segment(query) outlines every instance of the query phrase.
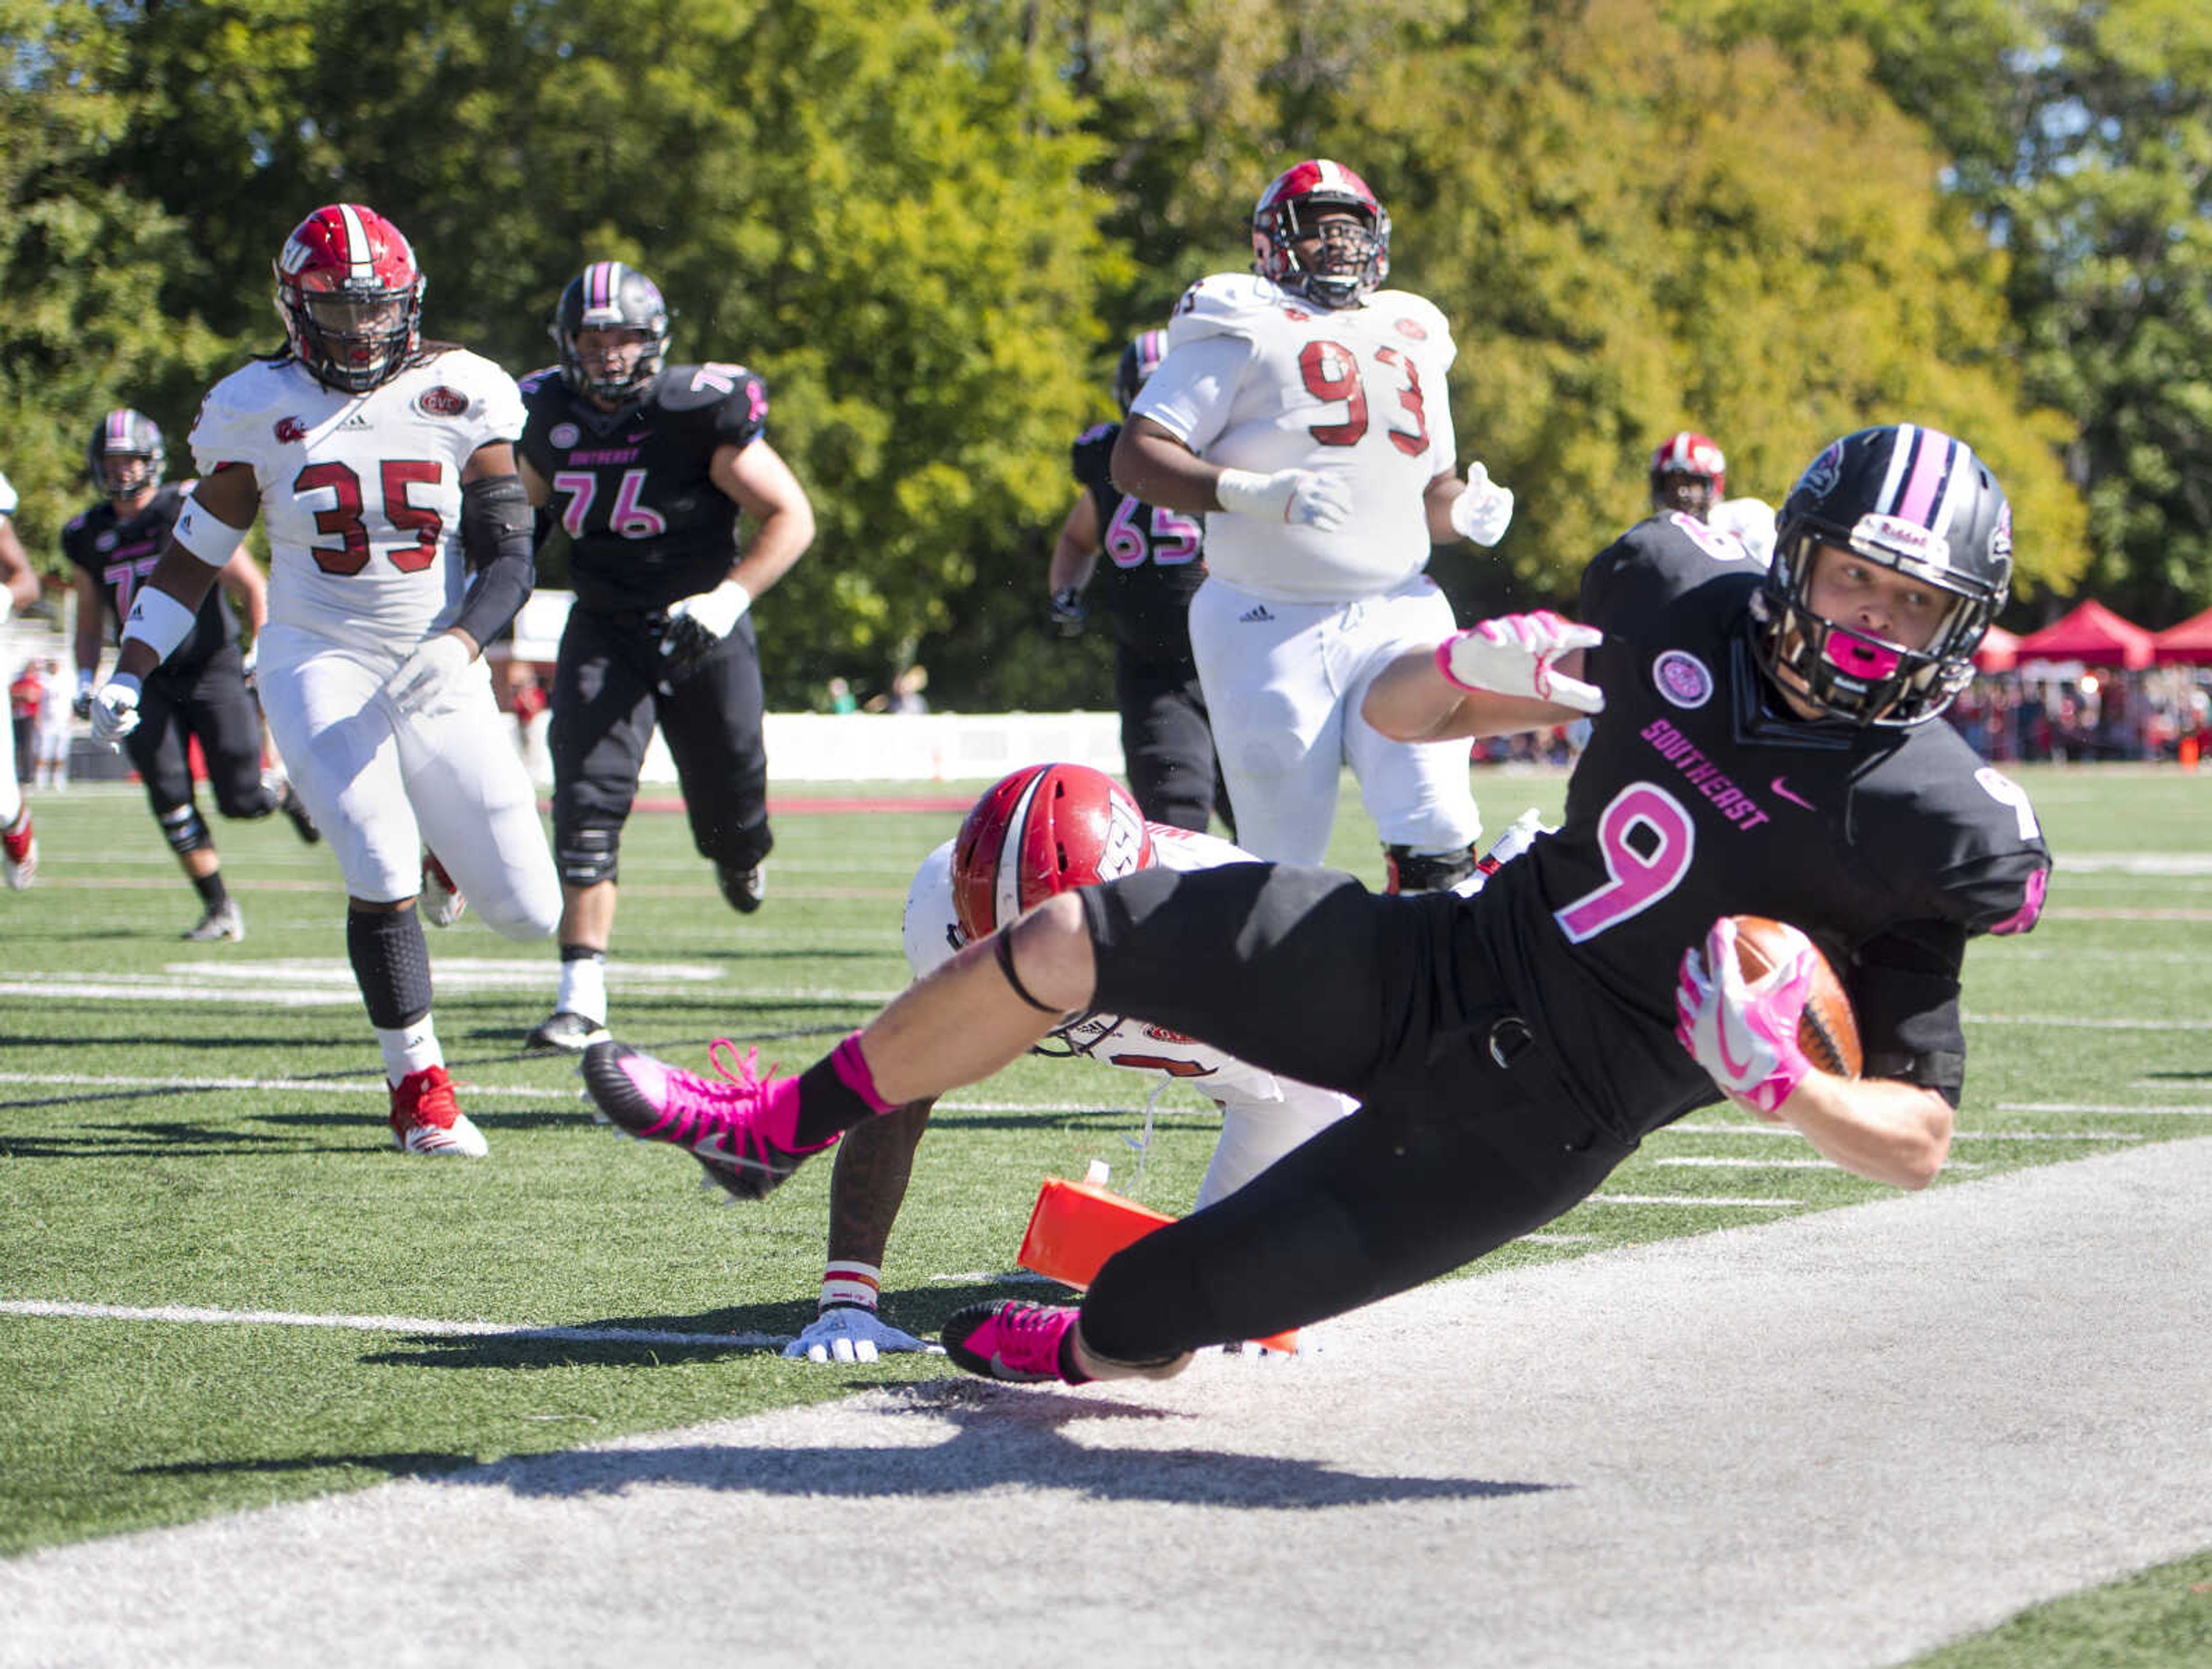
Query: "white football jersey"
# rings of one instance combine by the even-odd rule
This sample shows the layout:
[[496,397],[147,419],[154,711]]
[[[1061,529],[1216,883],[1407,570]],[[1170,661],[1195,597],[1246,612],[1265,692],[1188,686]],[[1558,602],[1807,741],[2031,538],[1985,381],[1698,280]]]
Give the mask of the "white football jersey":
[[0,474],[0,517],[6,517],[13,514],[18,506],[18,495],[4,474]]
[[481,446],[520,437],[526,416],[515,380],[493,361],[464,349],[446,349],[409,367],[377,388],[356,396],[326,387],[292,358],[258,360],[219,382],[205,398],[190,439],[202,476],[228,464],[248,464],[256,473],[270,551],[269,619],[356,646],[401,653],[455,616],[467,579],[459,547],[462,467]]
[[1255,275],[1216,274],[1185,292],[1168,327],[1168,354],[1131,409],[1158,423],[1210,463],[1262,473],[1301,467],[1344,476],[1355,507],[1349,526],[1334,533],[1224,513],[1208,514],[1205,556],[1209,572],[1261,597],[1295,602],[1350,602],[1393,590],[1425,568],[1432,545],[1423,495],[1431,478],[1458,469],[1445,375],[1456,354],[1447,320],[1430,301],[1405,291],[1379,290],[1355,308],[1328,311]]
[[[1206,1044],[1139,1020],[1094,1015],[1057,1034],[1083,1055],[1137,1071],[1163,1071],[1224,1104],[1279,1103],[1285,1099],[1285,1082]],[[909,966],[917,979],[951,958],[960,942],[951,883],[953,841],[946,841],[924,860],[911,885],[905,912],[904,938]],[[1210,835],[1153,822],[1148,825],[1158,864],[1183,872],[1256,859],[1239,847]],[[1308,1095],[1327,1094],[1300,1084],[1292,1086]]]

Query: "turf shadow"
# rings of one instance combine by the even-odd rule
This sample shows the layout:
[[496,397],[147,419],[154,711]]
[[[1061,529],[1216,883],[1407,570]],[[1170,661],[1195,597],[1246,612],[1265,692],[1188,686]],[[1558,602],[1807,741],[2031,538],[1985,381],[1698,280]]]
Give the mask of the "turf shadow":
[[937,1445],[818,1447],[697,1444],[584,1451],[514,1459],[453,1475],[447,1484],[500,1490],[524,1497],[577,1498],[659,1484],[805,1497],[859,1498],[967,1496],[1011,1485],[1055,1490],[1091,1500],[1195,1503],[1260,1510],[1304,1511],[1408,1502],[1503,1500],[1574,1486],[1550,1482],[1358,1474],[1316,1461],[1198,1447],[1097,1447],[1072,1441],[1061,1429],[1079,1421],[1173,1421],[1184,1417],[1093,1393],[1019,1390],[963,1381],[906,1389],[906,1406],[891,1413],[926,1416],[952,1423],[953,1435]]

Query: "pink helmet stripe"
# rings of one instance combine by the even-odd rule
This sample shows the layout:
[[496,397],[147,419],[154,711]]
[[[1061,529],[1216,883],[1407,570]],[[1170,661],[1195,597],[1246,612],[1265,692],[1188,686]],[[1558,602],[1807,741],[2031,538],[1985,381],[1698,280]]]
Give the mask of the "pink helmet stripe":
[[112,451],[125,449],[129,444],[131,410],[125,409],[110,411],[106,418],[106,449]]
[[1957,443],[1938,431],[1922,429],[1917,432],[1919,446],[1896,513],[1922,526],[1934,528],[1940,491]]
[[590,309],[601,309],[612,306],[613,297],[615,262],[596,262],[588,268],[586,276],[586,305]]

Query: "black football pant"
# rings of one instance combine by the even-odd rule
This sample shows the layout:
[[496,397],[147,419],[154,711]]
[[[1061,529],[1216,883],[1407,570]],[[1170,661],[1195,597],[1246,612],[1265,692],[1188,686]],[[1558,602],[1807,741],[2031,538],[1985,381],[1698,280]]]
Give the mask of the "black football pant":
[[125,739],[125,750],[144,784],[152,810],[158,819],[194,802],[189,744],[196,737],[218,809],[228,819],[258,819],[276,810],[277,797],[264,785],[262,773],[263,737],[258,708],[244,677],[242,655],[234,645],[222,648],[198,667],[159,669],[144,680],[138,707],[140,723]]
[[1213,1344],[1263,1337],[1339,1314],[1462,1265],[1554,1218],[1588,1196],[1633,1148],[1580,1111],[1552,1068],[1546,1047],[1510,1009],[1454,895],[1378,896],[1337,871],[1254,863],[1184,873],[1159,869],[1080,893],[1097,950],[1099,1009],[1156,1021],[1274,1071],[1359,1096],[1362,1109],[1320,1133],[1235,1194],[1138,1242],[1107,1262],[1082,1302],[1085,1342],[1108,1358],[1150,1363]]
[[1148,820],[1201,832],[1207,830],[1211,816],[1218,812],[1234,833],[1226,788],[1221,782],[1206,707],[1194,664],[1188,659],[1151,659],[1122,649],[1116,652],[1115,683],[1126,770],[1134,798]]
[[773,845],[767,814],[763,683],[752,621],[742,616],[735,629],[680,680],[671,680],[651,615],[601,613],[578,608],[570,612],[560,646],[551,694],[549,744],[555,775],[553,840],[567,881],[578,831],[620,831],[631,812],[647,746],[658,724],[676,768],[696,847],[711,861],[744,871],[759,863]]

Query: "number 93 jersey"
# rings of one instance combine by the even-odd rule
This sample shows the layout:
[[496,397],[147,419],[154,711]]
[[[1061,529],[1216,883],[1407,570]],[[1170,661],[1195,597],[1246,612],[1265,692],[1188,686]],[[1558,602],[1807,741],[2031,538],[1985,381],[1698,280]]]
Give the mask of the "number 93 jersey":
[[452,347],[428,350],[386,382],[360,395],[327,388],[289,355],[255,361],[220,382],[206,395],[190,440],[201,475],[235,464],[253,469],[271,552],[269,622],[398,655],[456,613],[467,577],[459,551],[462,470],[477,448],[520,436],[525,416],[515,382],[501,367],[470,351]]
[[1349,602],[1392,591],[1425,567],[1432,543],[1423,495],[1433,476],[1456,472],[1456,447],[1445,380],[1456,351],[1444,315],[1425,299],[1401,290],[1376,291],[1358,307],[1327,311],[1258,276],[1224,274],[1204,278],[1183,294],[1168,328],[1169,353],[1133,404],[1131,413],[1158,422],[1210,463],[1266,474],[1295,467],[1334,474],[1349,485],[1354,510],[1348,525],[1334,533],[1219,512],[1206,518],[1206,560],[1212,574],[1261,597],[1294,602]]

